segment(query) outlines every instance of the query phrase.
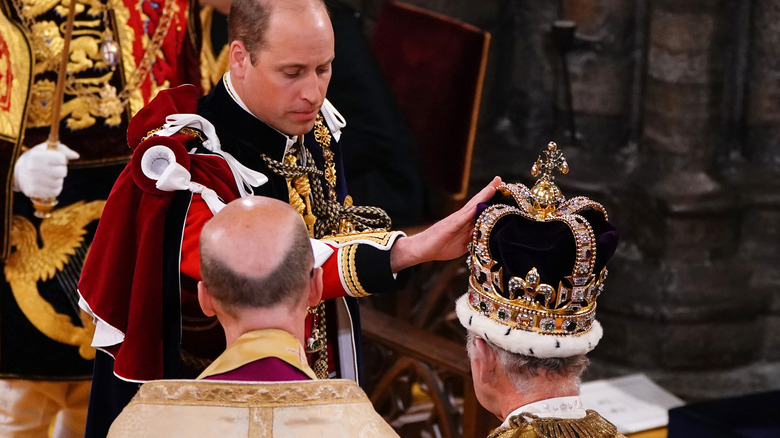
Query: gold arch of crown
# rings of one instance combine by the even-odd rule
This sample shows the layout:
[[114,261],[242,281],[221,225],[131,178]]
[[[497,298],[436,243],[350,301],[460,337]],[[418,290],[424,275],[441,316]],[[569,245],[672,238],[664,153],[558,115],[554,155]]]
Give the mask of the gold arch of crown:
[[[585,197],[576,197],[566,201],[558,188],[553,182],[552,169],[568,173],[568,165],[554,142],[548,145],[545,161],[539,158],[533,167],[532,174],[540,177],[532,189],[520,184],[503,184],[496,189],[514,199],[518,207],[502,204],[494,204],[483,211],[477,219],[469,249],[468,263],[471,273],[469,279],[469,304],[475,311],[508,328],[557,335],[575,335],[588,331],[594,321],[597,298],[603,289],[603,283],[607,276],[607,269],[603,268],[597,275],[593,272],[596,256],[596,246],[592,228],[585,218],[577,213],[589,208],[599,211],[608,219],[607,213],[602,205]],[[517,215],[530,220],[540,222],[560,221],[566,224],[572,232],[575,240],[575,261],[572,274],[559,283],[557,287],[542,283],[537,268],[532,268],[524,277],[511,277],[507,283],[507,299],[503,291],[503,270],[491,256],[489,243],[491,231],[499,220],[509,215]]]

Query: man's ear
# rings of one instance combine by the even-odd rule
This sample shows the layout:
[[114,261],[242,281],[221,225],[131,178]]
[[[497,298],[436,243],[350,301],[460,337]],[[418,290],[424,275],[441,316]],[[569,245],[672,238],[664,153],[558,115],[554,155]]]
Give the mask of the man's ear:
[[322,296],[323,286],[323,280],[322,278],[323,272],[322,268],[313,268],[313,274],[310,280],[309,287],[309,292],[307,300],[307,306],[312,307],[316,305],[320,302]]
[[216,315],[216,313],[212,296],[205,286],[202,281],[199,281],[197,285],[198,299],[201,309],[206,316],[212,316]]
[[490,385],[496,381],[495,379],[498,365],[498,358],[492,348],[482,339],[478,337],[474,339],[474,355],[473,360],[476,366],[474,370],[478,375],[473,376],[474,379],[478,379],[482,384]]
[[251,64],[251,60],[250,55],[241,41],[235,40],[230,43],[229,50],[229,64],[231,75],[239,78],[243,78],[246,70]]

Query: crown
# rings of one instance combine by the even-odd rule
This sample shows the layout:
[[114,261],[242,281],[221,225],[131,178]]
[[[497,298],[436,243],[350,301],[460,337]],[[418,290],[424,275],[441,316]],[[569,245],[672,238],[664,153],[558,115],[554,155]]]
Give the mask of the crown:
[[[468,300],[458,304],[459,317],[468,313],[467,327],[473,324],[473,313],[486,319],[483,325],[504,328],[500,330],[491,329],[493,342],[498,334],[508,338],[513,331],[561,337],[579,337],[590,332],[595,323],[596,299],[602,291],[607,274],[606,265],[597,269],[597,239],[592,222],[598,222],[598,231],[614,232],[614,228],[607,224],[608,216],[602,205],[585,197],[565,198],[554,182],[554,171],[568,173],[568,164],[555,143],[551,141],[544,152],[532,166],[532,175],[539,178],[531,189],[522,184],[503,184],[497,188],[498,202],[488,206],[478,215],[469,247],[468,266],[470,270]],[[491,239],[500,221],[503,230],[506,249],[491,249]],[[617,240],[609,238],[601,259],[603,266],[613,250]],[[594,347],[601,335],[601,327],[597,326],[597,338],[588,340],[584,348],[588,351]],[[524,246],[526,240],[537,240],[541,242],[532,254]],[[531,348],[531,355],[552,356],[538,345],[536,354]],[[555,265],[562,275],[552,275],[546,265]],[[507,350],[519,352],[516,345],[502,345]],[[466,304],[472,312],[463,312]],[[552,348],[561,347],[558,341]]]

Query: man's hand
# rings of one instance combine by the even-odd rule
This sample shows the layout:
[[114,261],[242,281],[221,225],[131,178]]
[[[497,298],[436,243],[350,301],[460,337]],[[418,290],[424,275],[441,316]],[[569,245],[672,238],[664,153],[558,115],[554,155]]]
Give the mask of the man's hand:
[[391,264],[392,272],[396,273],[408,267],[433,260],[448,260],[456,258],[464,254],[471,239],[477,203],[486,202],[494,195],[496,189],[502,182],[501,177],[495,177],[490,183],[472,198],[460,209],[418,234],[397,240],[391,250]]
[[67,174],[67,164],[69,160],[79,159],[79,154],[61,143],[57,142],[57,150],[47,148],[48,144],[44,142],[23,153],[17,160],[14,169],[14,189],[21,192],[31,198],[55,198],[62,192],[64,178]]

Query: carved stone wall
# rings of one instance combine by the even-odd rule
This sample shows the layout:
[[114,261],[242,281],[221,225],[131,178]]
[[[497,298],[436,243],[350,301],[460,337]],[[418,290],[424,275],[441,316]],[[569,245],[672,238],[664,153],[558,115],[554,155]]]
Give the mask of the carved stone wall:
[[[572,170],[557,181],[565,193],[586,194],[602,202],[621,231],[622,239],[598,313],[607,333],[594,354],[589,378],[642,371],[688,401],[780,388],[780,291],[780,109],[780,0],[561,0],[554,2],[409,0],[409,2],[482,27],[493,35],[471,183],[475,190],[496,174],[508,181],[530,182],[530,165],[550,139],[559,142]],[[350,0],[351,4],[367,17],[367,34],[384,0]],[[565,38],[574,24],[574,38]]]

